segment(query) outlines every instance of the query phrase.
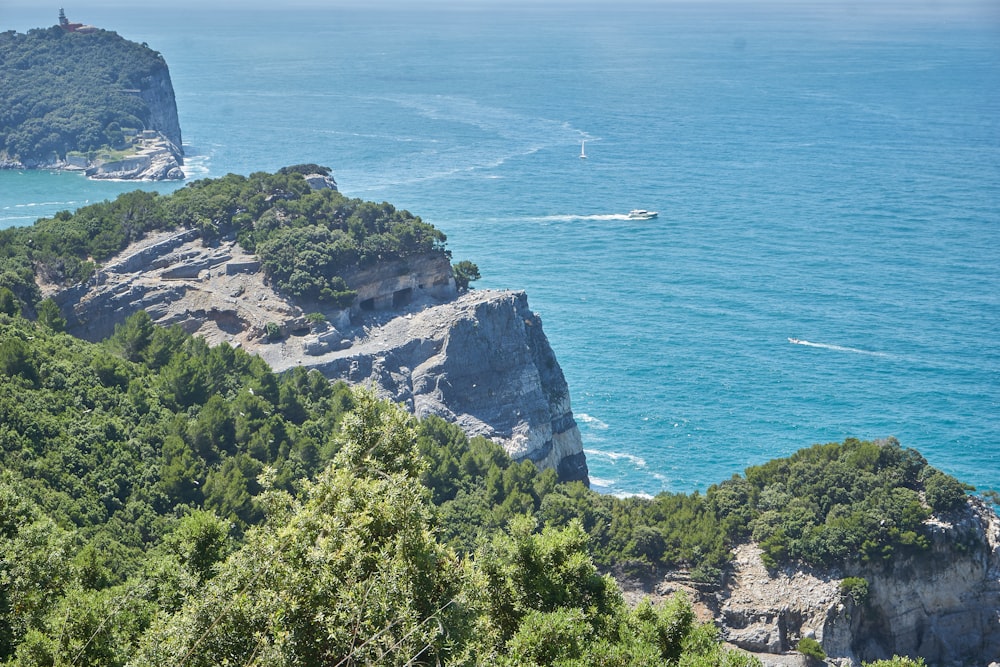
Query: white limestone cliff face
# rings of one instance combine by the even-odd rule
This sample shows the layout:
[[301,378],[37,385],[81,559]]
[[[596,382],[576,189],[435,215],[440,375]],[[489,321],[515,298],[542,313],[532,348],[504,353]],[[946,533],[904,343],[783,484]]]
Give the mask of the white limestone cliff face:
[[95,179],[136,180],[179,180],[186,177],[181,167],[183,161],[181,149],[169,141],[162,135],[156,132],[147,132],[148,137],[137,139],[134,154],[119,160],[103,162],[88,163],[82,167],[88,177]]
[[150,121],[147,129],[157,131],[169,142],[180,150],[182,146],[182,135],[177,111],[176,100],[167,64],[161,56],[160,60],[161,66],[157,67],[147,76],[142,81],[139,94],[150,110]]
[[728,642],[758,655],[766,665],[786,665],[799,639],[806,636],[820,640],[830,664],[858,666],[863,662],[903,655],[923,658],[929,666],[986,665],[1000,661],[1000,518],[980,500],[972,497],[965,509],[932,519],[928,524],[933,540],[929,552],[895,557],[889,565],[864,566],[849,574],[867,579],[870,592],[866,603],[858,605],[841,597],[838,586],[844,573],[790,566],[771,573],[763,566],[757,545],[745,544],[736,548],[733,574],[719,595],[718,618]]
[[149,119],[147,128],[135,141],[136,154],[123,159],[109,162],[99,162],[87,165],[86,172],[88,177],[97,179],[134,180],[179,180],[185,178],[181,129],[177,112],[175,95],[166,62],[160,57],[158,66],[142,79],[138,94],[149,110]]
[[1000,661],[1000,521],[994,511],[979,499],[973,497],[963,510],[936,517],[930,523],[932,546],[929,553],[894,560],[890,569],[873,568],[864,574],[870,580],[870,599],[852,619],[851,634],[855,653],[867,660],[905,653],[924,657],[929,665],[967,664],[984,665]]

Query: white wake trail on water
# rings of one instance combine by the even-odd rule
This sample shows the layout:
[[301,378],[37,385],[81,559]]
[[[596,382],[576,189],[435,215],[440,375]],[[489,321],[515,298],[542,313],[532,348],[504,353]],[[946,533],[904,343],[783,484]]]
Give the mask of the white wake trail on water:
[[835,351],[879,357],[890,357],[891,355],[883,352],[875,351],[824,343],[820,342],[815,342],[793,338],[788,338],[789,342],[793,344],[809,347],[825,349]]
[[[393,141],[424,144],[425,149],[417,152],[405,152],[395,159],[388,159],[384,171],[386,176],[361,186],[361,190],[376,190],[392,185],[407,185],[449,178],[464,178],[474,174],[491,179],[500,178],[493,171],[515,158],[521,158],[555,147],[565,147],[568,155],[579,146],[581,138],[591,141],[600,139],[574,127],[569,121],[527,114],[507,108],[485,104],[476,99],[459,95],[415,94],[397,94],[361,98],[377,103],[389,103],[409,114],[410,134],[392,137]],[[413,124],[412,119],[423,119]]]
[[610,452],[591,449],[584,449],[584,453],[589,457],[600,458],[610,460],[613,464],[623,460],[637,468],[646,468],[647,464],[646,460],[639,456],[621,452]]
[[630,219],[627,214],[561,214],[557,215],[551,215],[528,218],[526,220],[542,222],[563,222],[586,221],[626,221]]

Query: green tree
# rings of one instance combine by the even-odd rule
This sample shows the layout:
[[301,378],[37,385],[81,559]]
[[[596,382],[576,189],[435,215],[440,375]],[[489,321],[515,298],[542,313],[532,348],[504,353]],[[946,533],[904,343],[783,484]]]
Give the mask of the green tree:
[[565,607],[583,610],[585,614],[582,618],[594,631],[602,632],[617,614],[621,613],[624,604],[620,591],[609,576],[601,576],[587,554],[587,536],[579,522],[572,522],[564,529],[546,528],[539,534],[535,532],[535,519],[521,516],[510,523],[507,534],[500,535],[477,553],[475,561],[482,580],[481,593],[485,611],[481,636],[492,638],[496,650],[501,652],[504,645],[512,638],[529,612],[553,612]]
[[820,662],[826,660],[826,654],[821,645],[818,641],[810,637],[804,637],[799,640],[796,648],[801,653],[814,661]]
[[[447,660],[456,643],[467,641],[461,592],[465,574],[455,559],[434,540],[426,492],[410,472],[417,464],[392,461],[387,469],[374,466],[381,459],[368,442],[344,443],[341,453],[314,483],[306,484],[302,503],[274,491],[265,502],[271,508],[268,523],[250,532],[243,547],[218,566],[217,574],[172,617],[162,619],[145,637],[138,660],[143,664],[175,665],[183,657],[187,665],[256,664],[306,666],[332,664],[403,664],[411,660],[427,663]],[[403,426],[400,439],[414,441],[407,415],[384,416],[400,409],[383,405],[383,411],[367,411],[361,418],[366,425],[357,432],[384,431],[387,423]],[[371,453],[359,460],[359,452]]]
[[453,265],[453,272],[457,288],[461,291],[467,290],[472,282],[480,279],[481,277],[478,266],[469,260],[463,260]]
[[866,579],[859,577],[847,577],[840,581],[839,590],[842,599],[851,601],[854,605],[862,605],[866,603],[869,595],[869,585]]
[[53,331],[63,331],[67,323],[54,299],[48,298],[41,301],[37,306],[38,320],[40,323]]
[[30,346],[18,337],[7,337],[0,341],[0,372],[9,376],[17,375],[34,383],[37,379],[37,366],[32,356]]
[[12,290],[7,287],[0,287],[0,313],[6,314],[12,316],[19,315],[21,311],[20,305],[16,296]]
[[193,510],[182,518],[175,529],[165,541],[170,549],[185,567],[201,581],[206,581],[214,575],[213,569],[216,564],[222,562],[232,548],[231,536],[232,524],[209,511]]
[[143,358],[143,354],[151,343],[154,333],[154,326],[150,317],[147,312],[143,310],[135,313],[127,318],[123,324],[116,325],[111,341],[112,345],[129,361],[138,362]]
[[956,479],[932,468],[924,478],[925,495],[928,503],[934,511],[948,511],[957,509],[965,505],[967,487]]

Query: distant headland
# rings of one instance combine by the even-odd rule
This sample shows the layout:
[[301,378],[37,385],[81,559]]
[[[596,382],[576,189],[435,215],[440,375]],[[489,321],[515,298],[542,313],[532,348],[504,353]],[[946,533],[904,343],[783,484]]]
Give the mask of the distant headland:
[[59,169],[81,171],[91,178],[138,180],[184,179],[182,140],[174,93],[166,62],[161,55],[147,46],[126,40],[114,32],[83,23],[71,22],[60,8],[58,26],[34,29],[23,35],[11,30],[0,34],[0,66],[6,74],[0,99],[0,116],[7,120],[0,129],[0,169]]

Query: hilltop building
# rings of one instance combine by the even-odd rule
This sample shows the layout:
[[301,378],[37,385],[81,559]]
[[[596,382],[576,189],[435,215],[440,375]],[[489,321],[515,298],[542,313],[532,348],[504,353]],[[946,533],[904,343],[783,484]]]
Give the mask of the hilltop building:
[[59,14],[59,24],[62,29],[68,32],[75,32],[84,34],[96,32],[98,28],[94,26],[77,23],[73,23],[69,22],[63,9],[60,9]]

